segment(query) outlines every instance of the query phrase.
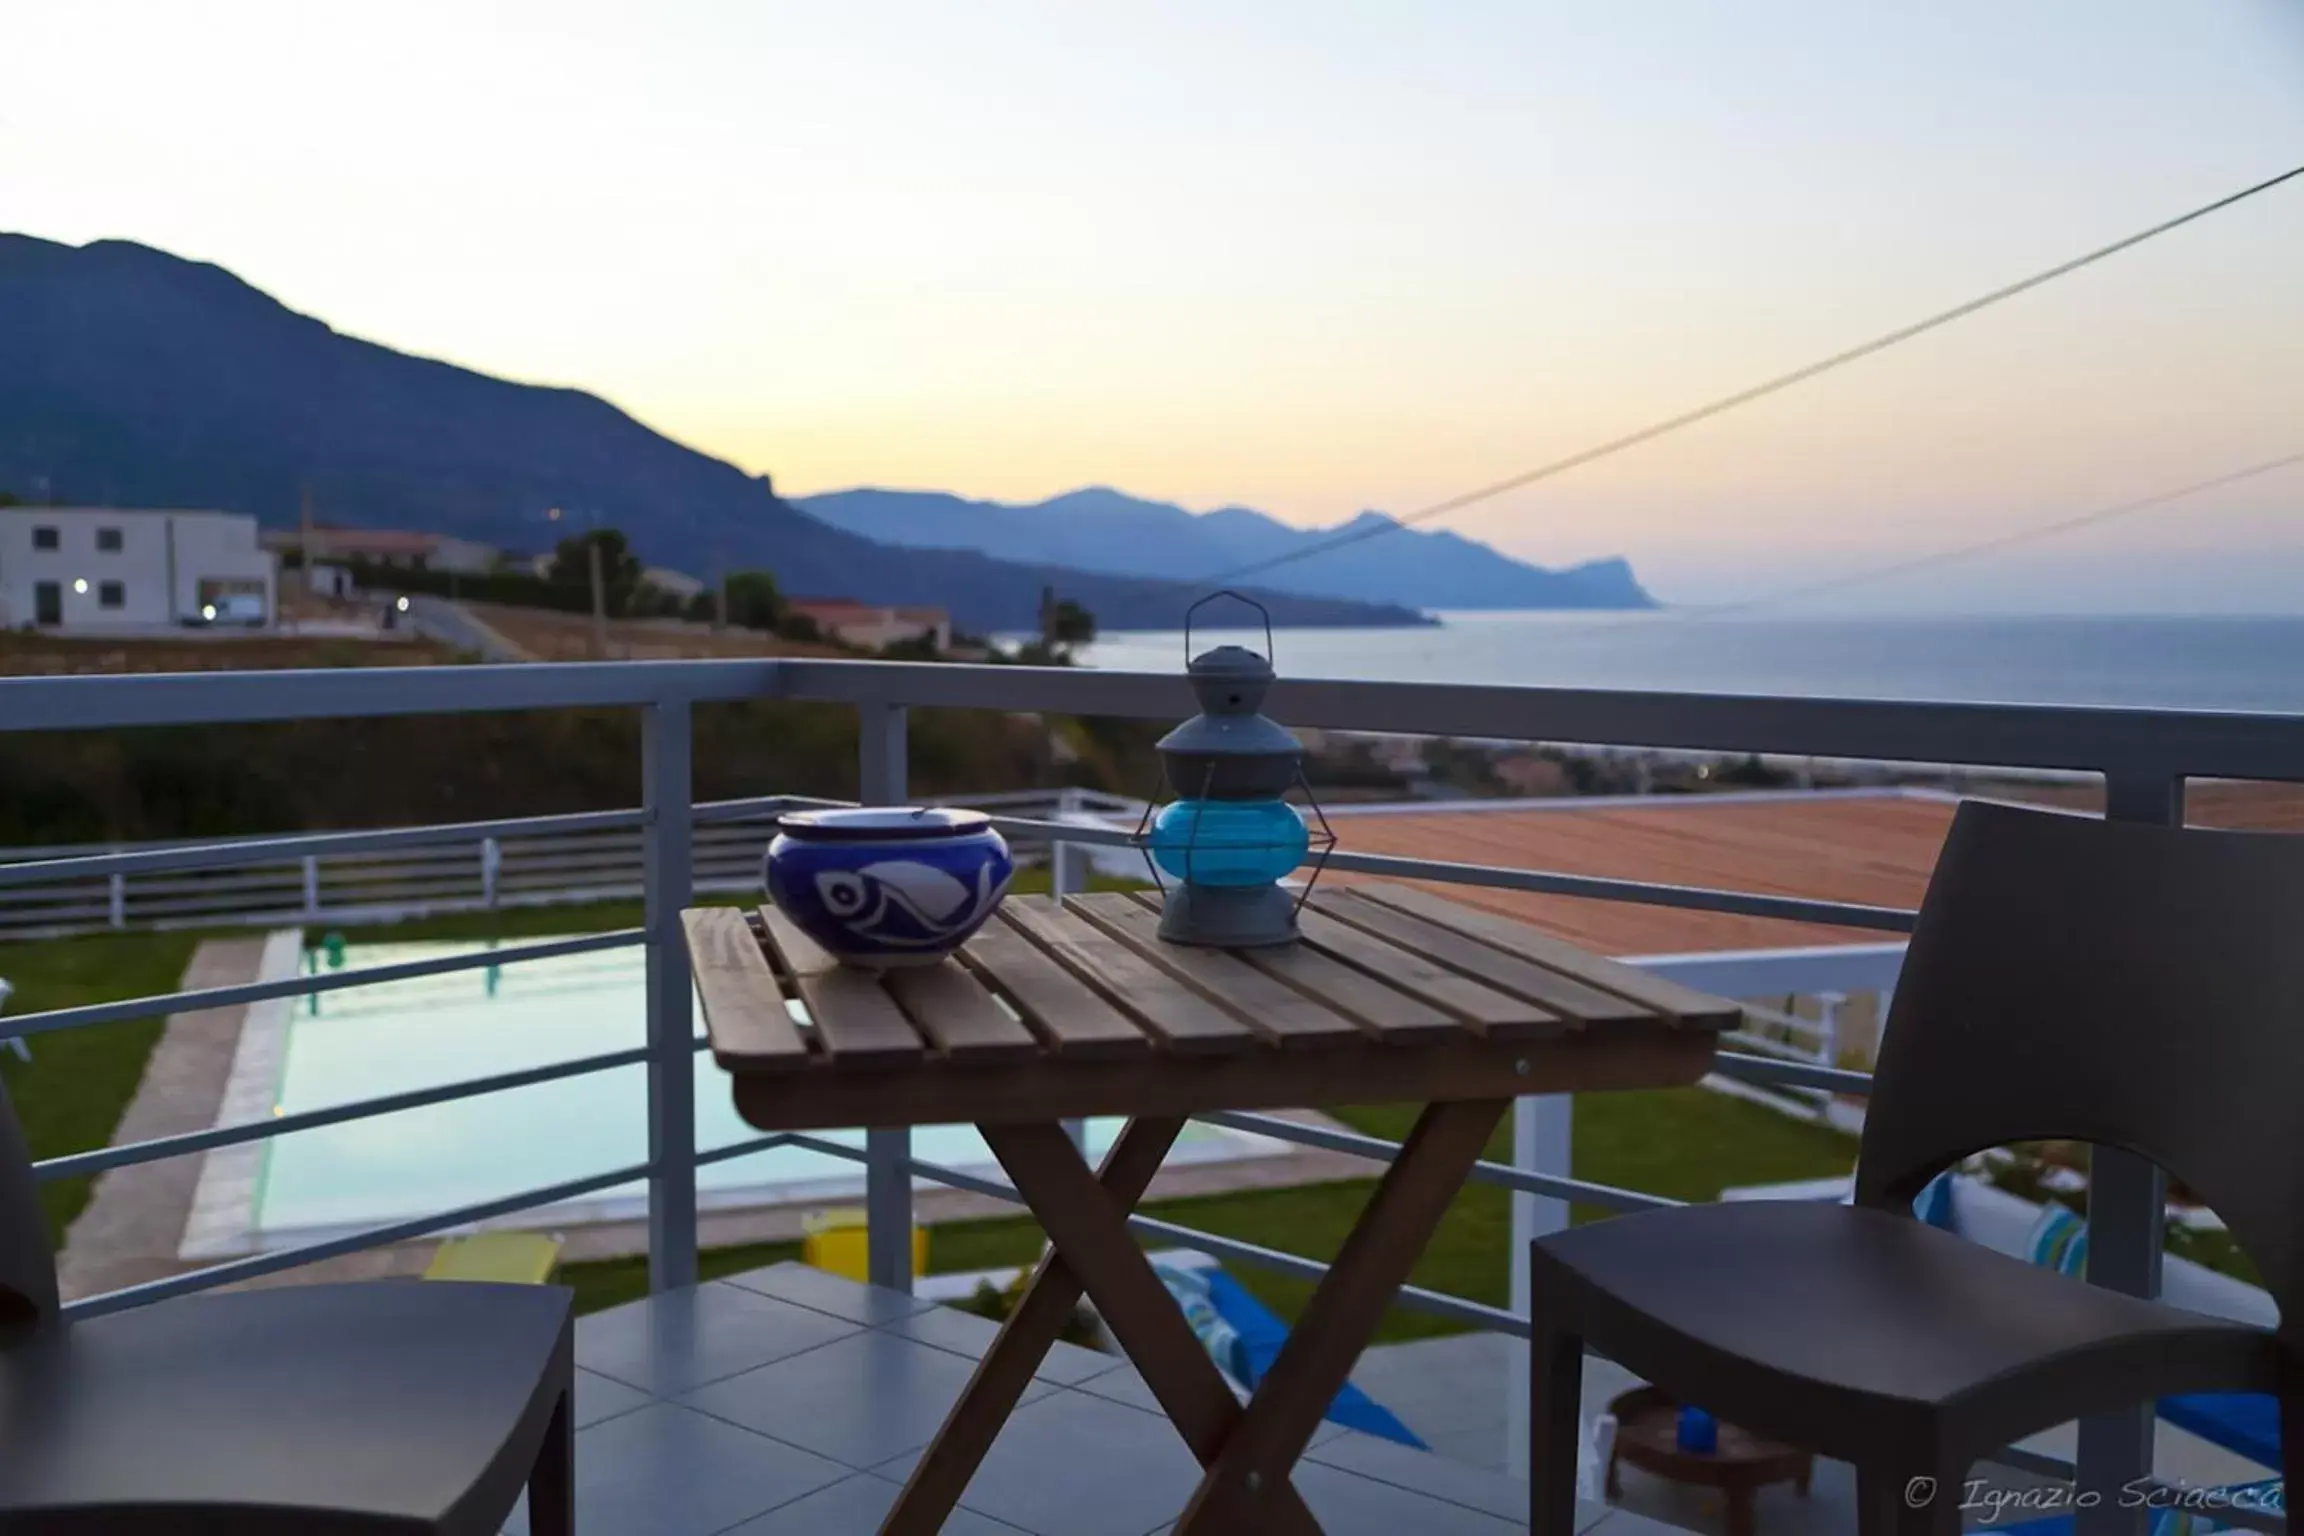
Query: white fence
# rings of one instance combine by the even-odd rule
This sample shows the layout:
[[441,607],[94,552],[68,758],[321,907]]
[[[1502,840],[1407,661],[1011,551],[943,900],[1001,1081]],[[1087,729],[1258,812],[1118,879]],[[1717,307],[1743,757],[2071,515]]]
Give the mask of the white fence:
[[[644,829],[621,827],[526,836],[486,837],[222,868],[86,875],[0,887],[0,941],[52,938],[113,930],[252,926],[281,922],[384,922],[430,914],[641,898],[644,884]],[[748,820],[697,823],[692,842],[694,889],[712,894],[758,890],[774,812]],[[1114,819],[1134,820],[1142,804],[1091,790],[1064,789],[947,798],[938,803],[967,805],[1019,816],[1109,825]],[[0,850],[0,866],[184,846],[184,842]],[[1047,858],[1047,840],[1011,833],[1010,842],[1021,862]]]

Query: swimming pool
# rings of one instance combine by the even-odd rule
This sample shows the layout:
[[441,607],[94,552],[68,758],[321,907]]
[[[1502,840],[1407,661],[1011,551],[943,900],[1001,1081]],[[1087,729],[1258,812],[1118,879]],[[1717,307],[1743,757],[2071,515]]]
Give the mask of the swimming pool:
[[[243,1149],[239,1162],[213,1153],[187,1252],[269,1248],[498,1198],[644,1161],[647,1144],[644,1066],[633,1066],[291,1134]],[[223,1119],[251,1112],[287,1114],[641,1045],[645,1038],[644,955],[636,947],[361,986],[249,1009]],[[803,1203],[861,1196],[862,1166],[820,1153],[785,1146],[699,1168],[699,1201],[705,1208]],[[701,1051],[694,1063],[697,1147],[704,1152],[757,1136],[734,1112],[724,1073]],[[972,1126],[917,1129],[916,1157],[999,1178],[996,1162]],[[645,1211],[645,1184],[636,1181],[547,1212],[523,1213],[518,1224],[628,1219]],[[1266,1139],[1193,1124],[1178,1142],[1171,1161],[1231,1159],[1285,1149]],[[341,968],[355,971],[494,947],[464,943],[354,945],[341,953]],[[268,972],[331,966],[328,957],[299,947],[285,931],[266,947]],[[1109,1148],[1121,1121],[1088,1121],[1090,1156]],[[828,1132],[828,1137],[861,1146],[863,1132]]]

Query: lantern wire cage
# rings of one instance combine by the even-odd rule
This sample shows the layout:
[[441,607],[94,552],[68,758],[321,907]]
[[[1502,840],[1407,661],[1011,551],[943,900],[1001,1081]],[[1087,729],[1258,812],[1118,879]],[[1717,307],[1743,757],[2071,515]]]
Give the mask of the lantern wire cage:
[[[1312,821],[1306,827],[1308,851],[1298,869],[1310,867],[1311,873],[1298,888],[1291,916],[1300,915],[1319,879],[1338,840],[1301,766],[1297,767],[1291,787],[1301,792]],[[1155,855],[1152,827],[1159,810],[1179,799],[1163,775],[1163,783],[1171,790],[1167,801],[1147,799],[1129,843],[1141,854],[1155,886],[1166,900],[1169,890]],[[1185,882],[1190,884],[1193,853],[1199,838],[1201,818],[1196,816],[1191,820],[1191,830],[1181,850],[1186,867]],[[1289,845],[1225,843],[1224,851],[1229,853],[1276,850]],[[1215,769],[1211,766],[1198,799],[1201,804],[1211,803],[1206,792],[1212,786]]]

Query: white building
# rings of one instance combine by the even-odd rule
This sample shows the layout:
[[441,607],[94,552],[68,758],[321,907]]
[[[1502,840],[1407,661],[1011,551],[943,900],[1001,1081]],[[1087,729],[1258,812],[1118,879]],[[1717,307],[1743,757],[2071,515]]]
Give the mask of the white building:
[[218,511],[131,510],[72,507],[0,507],[0,627],[92,632],[161,628],[211,618],[237,623],[271,624],[275,614],[275,557],[259,545],[255,518]]

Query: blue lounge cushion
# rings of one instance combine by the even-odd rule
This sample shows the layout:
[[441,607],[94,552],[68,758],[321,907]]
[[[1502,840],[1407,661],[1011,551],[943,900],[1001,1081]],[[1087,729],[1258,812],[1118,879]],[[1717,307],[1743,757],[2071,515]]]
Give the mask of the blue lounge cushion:
[[2051,1201],[2044,1205],[2030,1235],[2027,1252],[2030,1261],[2076,1278],[2085,1278],[2088,1238],[2086,1222],[2069,1208],[2057,1202]]
[[1928,1182],[1914,1202],[1914,1213],[1925,1225],[1949,1232],[1956,1231],[1953,1204],[1954,1172],[1947,1169]]
[[2266,1467],[2281,1465],[2279,1400],[2270,1394],[2230,1393],[2203,1393],[2165,1397],[2158,1404],[2158,1415],[2183,1430]]

